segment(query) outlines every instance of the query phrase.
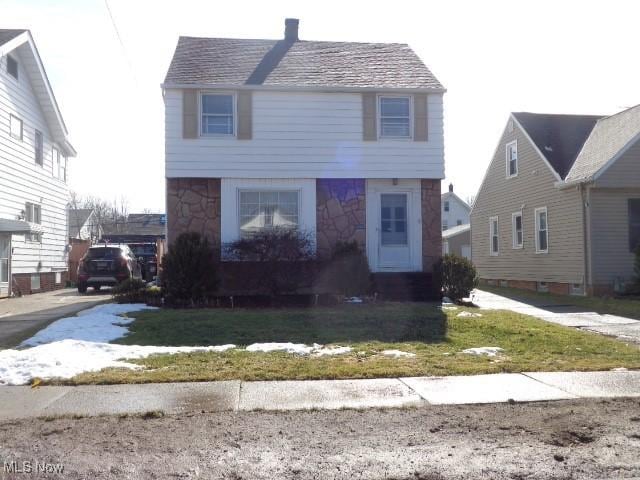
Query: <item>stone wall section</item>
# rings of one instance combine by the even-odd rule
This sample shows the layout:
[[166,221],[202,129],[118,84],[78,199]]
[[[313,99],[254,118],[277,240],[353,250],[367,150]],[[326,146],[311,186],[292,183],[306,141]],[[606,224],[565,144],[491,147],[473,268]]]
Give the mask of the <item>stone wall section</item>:
[[441,204],[441,190],[440,186],[441,182],[439,179],[421,179],[421,186],[422,229],[422,240],[423,272],[433,272],[433,266],[442,256]]
[[324,259],[328,258],[337,242],[357,240],[364,252],[366,248],[366,179],[316,179],[316,201],[317,205],[316,220],[317,252],[319,258]]
[[219,178],[167,178],[167,240],[169,245],[183,232],[197,232],[206,237],[213,246],[217,258],[220,258],[221,238],[221,182]]

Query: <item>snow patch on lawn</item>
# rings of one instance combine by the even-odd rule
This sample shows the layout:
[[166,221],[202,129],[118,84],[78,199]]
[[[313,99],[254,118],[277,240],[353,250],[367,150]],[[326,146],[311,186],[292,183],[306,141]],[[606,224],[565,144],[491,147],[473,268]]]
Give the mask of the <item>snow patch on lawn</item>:
[[151,309],[156,309],[156,307],[150,307],[143,304],[104,304],[82,311],[76,316],[63,318],[52,323],[32,337],[22,342],[21,346],[34,346],[69,339],[82,341],[107,343],[124,336],[129,332],[126,326],[135,319],[118,316],[125,313]]
[[401,351],[399,350],[395,350],[391,349],[393,350],[383,350],[381,353],[382,355],[391,357],[396,358],[409,357],[414,357],[417,355],[414,353]]
[[288,353],[300,355],[305,355],[324,356],[345,354],[351,352],[351,347],[342,347],[338,346],[334,347],[325,347],[315,343],[311,347],[304,344],[295,344],[290,342],[282,343],[273,343],[255,343],[246,347],[246,351],[253,352],[265,352],[282,351]]
[[473,312],[466,311],[462,311],[455,316],[460,317],[471,317],[475,318],[478,317],[482,317],[482,314]]
[[34,378],[48,379],[53,378],[60,378],[67,379],[84,372],[92,372],[111,367],[137,369],[142,367],[122,361],[123,358],[134,359],[144,358],[156,354],[169,354],[212,351],[221,352],[235,348],[233,344],[205,347],[171,347],[123,345],[119,345],[71,339],[65,339],[23,350],[6,350],[0,351],[0,385],[20,385],[27,384]]
[[471,348],[463,350],[462,353],[466,354],[477,355],[486,355],[492,357],[496,356],[500,353],[504,351],[501,347],[477,347],[475,348]]

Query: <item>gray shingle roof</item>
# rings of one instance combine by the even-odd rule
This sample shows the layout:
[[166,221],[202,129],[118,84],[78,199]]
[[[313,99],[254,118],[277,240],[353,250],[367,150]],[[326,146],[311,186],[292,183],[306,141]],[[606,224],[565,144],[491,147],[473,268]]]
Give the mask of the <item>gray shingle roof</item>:
[[470,224],[461,224],[463,225],[458,225],[447,229],[442,231],[442,238],[445,239],[458,235],[462,233],[470,231]]
[[398,44],[307,41],[286,42],[288,41],[212,38],[180,37],[171,63],[165,79],[165,85],[226,85],[230,86],[255,85],[293,87],[397,88],[404,89],[443,89],[441,84],[407,44]]
[[581,149],[598,120],[602,116],[585,115],[543,114],[524,112],[514,112],[513,115],[528,134],[555,171],[563,179],[567,176]]
[[640,104],[614,115],[600,119],[596,124],[574,163],[566,178],[566,182],[577,182],[590,180],[617,154],[631,141],[640,134]]
[[4,44],[26,31],[25,29],[0,29],[0,45]]

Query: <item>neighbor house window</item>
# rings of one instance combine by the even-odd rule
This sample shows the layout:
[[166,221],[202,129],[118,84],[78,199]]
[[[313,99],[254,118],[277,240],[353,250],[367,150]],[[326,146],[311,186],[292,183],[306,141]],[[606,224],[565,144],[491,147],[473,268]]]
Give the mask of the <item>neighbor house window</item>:
[[518,163],[517,142],[513,141],[506,145],[506,161],[507,177],[517,176],[518,172]]
[[241,236],[249,236],[253,233],[268,230],[283,228],[293,229],[298,227],[299,219],[299,191],[239,191],[239,220]]
[[63,155],[60,156],[59,169],[60,179],[65,182],[66,182],[67,178],[67,158]]
[[462,220],[458,219],[456,222],[457,227],[458,226],[462,225]]
[[499,245],[498,216],[494,217],[490,217],[490,250],[490,255],[494,255],[494,256],[499,254]]
[[446,220],[445,219],[442,223],[442,230],[444,231],[448,229],[448,221]]
[[34,144],[35,152],[35,161],[38,165],[43,166],[43,135],[39,130],[35,130]]
[[52,147],[52,174],[54,178],[59,178],[60,174],[60,154],[59,150],[55,147]]
[[632,252],[640,245],[640,198],[635,199],[628,199],[628,213],[629,235],[629,247]]
[[548,222],[547,211],[546,207],[545,207],[535,209],[535,217],[536,239],[536,253],[548,253]]
[[10,136],[19,140],[23,140],[23,124],[22,120],[15,116],[10,113]]
[[201,133],[204,135],[234,135],[234,96],[226,94],[203,94],[201,97]]
[[514,249],[523,248],[523,233],[522,212],[517,212],[512,214],[512,243]]
[[445,212],[449,212],[450,208],[449,201],[445,201],[444,204],[444,210]]
[[16,59],[11,56],[7,56],[7,70],[8,74],[15,78],[17,81],[19,77],[18,63]]
[[[25,203],[25,220],[30,223],[41,224],[41,206],[37,204],[29,203]],[[26,235],[26,240],[30,241],[37,242],[41,241],[41,233],[31,233]]]
[[410,101],[410,97],[379,97],[379,113],[380,137],[391,138],[410,138],[411,134]]

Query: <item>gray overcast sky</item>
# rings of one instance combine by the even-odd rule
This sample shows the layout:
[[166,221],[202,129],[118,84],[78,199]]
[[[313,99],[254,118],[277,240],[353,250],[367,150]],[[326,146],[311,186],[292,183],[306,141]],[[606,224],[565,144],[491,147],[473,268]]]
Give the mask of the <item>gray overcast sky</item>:
[[0,28],[31,28],[79,156],[70,163],[70,186],[76,192],[111,198],[127,196],[131,212],[147,208],[164,211],[164,165],[163,108],[160,86],[179,35],[257,38],[281,38],[285,16],[301,18],[300,38],[312,40],[408,42],[448,89],[445,99],[445,134],[446,184],[452,181],[460,197],[475,195],[510,111],[610,114],[640,102],[640,64],[638,60],[640,1],[511,0],[507,1],[351,1],[292,1],[108,0],[125,49],[121,48],[103,0],[0,0]]

